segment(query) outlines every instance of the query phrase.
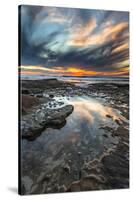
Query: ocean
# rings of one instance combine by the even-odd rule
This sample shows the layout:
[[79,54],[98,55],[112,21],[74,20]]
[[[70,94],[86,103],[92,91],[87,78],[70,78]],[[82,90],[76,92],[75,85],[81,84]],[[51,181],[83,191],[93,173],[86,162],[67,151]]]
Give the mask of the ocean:
[[65,76],[26,76],[22,75],[21,74],[20,79],[25,80],[30,80],[51,79],[57,79],[61,81],[70,82],[75,84],[76,85],[81,85],[79,86],[85,85],[83,86],[90,84],[102,83],[106,83],[111,84],[111,83],[122,84],[129,84],[129,78],[125,77],[89,77],[85,76],[87,77]]

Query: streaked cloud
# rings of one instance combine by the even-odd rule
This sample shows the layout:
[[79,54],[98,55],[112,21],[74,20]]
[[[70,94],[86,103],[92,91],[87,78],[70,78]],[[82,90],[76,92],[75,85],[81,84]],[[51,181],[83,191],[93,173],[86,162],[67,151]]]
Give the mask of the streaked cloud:
[[21,71],[20,73],[23,75],[36,75],[34,74],[46,76],[52,75],[59,76],[103,76],[124,76],[122,75],[128,76],[128,74],[129,68],[127,67],[120,68],[110,72],[105,71],[107,70],[100,72],[102,71],[97,71],[85,69],[79,68],[79,66],[70,67],[66,68],[60,66],[58,67],[48,68],[37,66],[22,66],[20,67]]
[[96,21],[94,18],[91,22],[90,20],[89,23],[85,26],[87,27],[81,27],[80,30],[77,30],[77,34],[74,34],[77,36],[73,38],[73,39],[68,42],[69,45],[85,47],[85,46],[96,45],[101,45],[107,42],[108,41],[112,41],[116,40],[120,33],[126,29],[128,28],[128,23],[123,23],[112,25],[105,27],[99,32],[91,35],[92,31],[96,28]]
[[94,76],[128,76],[129,72],[129,12],[112,11],[79,9],[71,8],[41,7],[42,6],[21,6],[21,47],[21,69],[23,73],[39,73],[45,75],[74,75],[81,76],[79,75]]

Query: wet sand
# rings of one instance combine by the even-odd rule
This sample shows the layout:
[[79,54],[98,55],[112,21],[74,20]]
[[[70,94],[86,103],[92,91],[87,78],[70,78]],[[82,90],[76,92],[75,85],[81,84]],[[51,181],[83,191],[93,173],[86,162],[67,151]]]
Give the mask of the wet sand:
[[51,193],[77,191],[84,191],[108,189],[129,188],[129,100],[128,95],[129,91],[128,84],[121,84],[115,83],[104,84],[100,83],[94,84],[90,84],[83,86],[68,82],[58,81],[56,79],[50,80],[44,80],[32,81],[28,80],[22,82],[22,91],[23,95],[31,96],[36,99],[35,102],[39,102],[29,109],[22,113],[21,122],[21,157],[22,173],[21,182],[22,194],[28,194]]

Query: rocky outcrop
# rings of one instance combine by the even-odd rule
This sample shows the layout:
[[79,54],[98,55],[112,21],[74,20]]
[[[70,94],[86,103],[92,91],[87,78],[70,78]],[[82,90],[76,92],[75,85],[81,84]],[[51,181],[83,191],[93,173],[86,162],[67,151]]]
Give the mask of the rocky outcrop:
[[21,93],[22,94],[26,94],[24,95],[29,94],[31,93],[30,90],[26,89],[27,88],[22,88]]
[[39,113],[31,114],[28,115],[23,117],[21,124],[21,128],[22,138],[29,139],[29,140],[33,140],[38,136],[40,135],[42,131],[49,127],[57,129],[62,128],[66,123],[66,117],[70,115],[73,111],[74,107],[71,105],[67,105],[59,109],[53,109],[55,110],[49,109],[48,108],[47,112],[42,109],[42,110],[40,109]]
[[47,88],[55,88],[59,87],[59,88],[72,85],[71,83],[66,83],[62,81],[60,81],[55,78],[50,78],[52,79],[48,79],[36,80],[37,81],[33,80],[23,80],[22,79],[21,84],[23,88],[27,88],[31,90],[32,89],[38,88],[39,89],[43,89],[43,90]]
[[21,107],[22,114],[26,114],[27,112],[28,111],[34,106],[38,104],[39,102],[38,98],[28,95],[23,95],[25,94],[21,95],[21,102],[22,102],[20,107]]

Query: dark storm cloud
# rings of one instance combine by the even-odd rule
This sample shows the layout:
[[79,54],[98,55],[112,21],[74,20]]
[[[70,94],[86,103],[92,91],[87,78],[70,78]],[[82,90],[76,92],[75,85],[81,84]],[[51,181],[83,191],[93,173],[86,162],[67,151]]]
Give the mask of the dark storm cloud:
[[21,65],[29,65],[44,66],[50,68],[57,67],[57,68],[61,66],[65,68],[72,66],[80,67],[81,69],[99,71],[112,71],[116,69],[118,63],[124,62],[129,59],[128,40],[128,17],[129,19],[128,12],[109,11],[97,10],[57,8],[36,6],[21,6]]

